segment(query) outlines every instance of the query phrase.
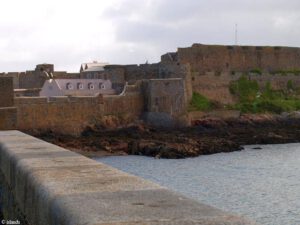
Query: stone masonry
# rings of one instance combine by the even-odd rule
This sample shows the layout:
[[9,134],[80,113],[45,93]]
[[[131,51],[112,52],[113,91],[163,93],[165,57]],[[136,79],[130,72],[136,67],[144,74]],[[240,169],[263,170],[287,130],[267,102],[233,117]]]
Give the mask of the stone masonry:
[[[192,97],[192,92],[197,92],[205,96],[209,99],[224,104],[231,104],[236,102],[235,97],[230,93],[229,88],[231,82],[246,74],[249,79],[256,80],[262,88],[269,82],[275,90],[287,88],[287,84],[290,80],[296,88],[300,88],[300,48],[279,47],[243,46],[220,46],[195,44],[188,48],[179,48],[177,52],[164,54],[160,63],[135,65],[108,65],[93,78],[111,79],[120,94],[127,82],[136,93],[104,97],[104,101],[88,98],[54,98],[50,100],[38,98],[16,98],[17,116],[13,108],[12,88],[10,81],[4,79],[8,76],[13,77],[13,86],[27,89],[40,87],[45,78],[40,76],[42,71],[47,70],[51,71],[56,79],[67,78],[86,79],[89,74],[54,71],[54,66],[50,64],[39,64],[34,71],[28,71],[21,73],[0,74],[3,79],[0,84],[2,93],[0,97],[1,117],[1,129],[15,127],[23,130],[30,129],[54,129],[78,134],[87,126],[93,125],[107,117],[113,120],[132,122],[142,115],[150,124],[169,125],[190,124],[186,120],[187,107]],[[252,73],[254,69],[262,71],[260,73]],[[26,92],[19,90],[19,95]],[[136,87],[142,83],[143,88]],[[286,71],[283,75],[280,71]]]
[[13,85],[13,83],[12,78],[8,77],[4,77],[0,79],[0,107],[12,107],[14,104]]
[[274,72],[282,70],[291,70],[300,68],[300,48],[284,47],[243,46],[232,46],[210,45],[193,44],[192,47],[186,48],[178,48],[176,59],[181,63],[189,63],[193,71],[202,74],[213,71],[220,72],[228,71],[245,72],[255,69],[260,69],[266,72]]
[[[288,80],[292,81],[296,88],[300,87],[300,48],[287,47],[239,46],[206,45],[198,44],[194,44],[190,47],[186,48],[178,48],[177,52],[164,54],[161,58],[161,65],[173,63],[179,65],[190,65],[190,71],[192,92],[197,92],[205,96],[210,99],[223,104],[233,104],[236,100],[229,91],[229,86],[231,82],[237,80],[243,75],[247,75],[249,79],[256,80],[261,87],[265,86],[269,81],[273,89],[286,89]],[[258,74],[252,71],[260,71]]]
[[17,124],[17,120],[16,109],[14,106],[14,102],[13,83],[13,78],[9,77],[1,77],[0,80],[0,130],[6,129],[15,129]]
[[175,126],[185,125],[186,121],[185,119],[186,113],[187,101],[186,103],[185,83],[182,78],[171,78],[169,79],[155,79],[145,80],[143,83],[143,88],[145,103],[144,117],[147,122],[153,125],[170,127]]
[[254,225],[255,223],[243,218],[230,214],[188,198],[144,179],[128,174],[111,167],[62,148],[51,144],[17,131],[1,131],[0,136],[0,182],[1,186],[0,201],[3,207],[4,218],[18,219],[22,224],[47,225],[125,225],[141,224],[148,225],[215,225],[219,224],[230,225]]

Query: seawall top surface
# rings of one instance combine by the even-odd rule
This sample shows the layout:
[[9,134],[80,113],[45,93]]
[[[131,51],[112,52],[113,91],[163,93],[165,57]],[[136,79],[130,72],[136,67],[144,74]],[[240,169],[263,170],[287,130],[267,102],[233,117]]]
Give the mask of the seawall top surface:
[[19,208],[31,224],[75,225],[73,224],[98,225],[161,224],[181,224],[224,225],[249,225],[254,223],[238,216],[232,215],[190,199],[144,179],[131,175],[104,164],[99,163],[93,160],[17,131],[1,131],[0,136],[0,171],[6,182],[11,188],[16,202]]

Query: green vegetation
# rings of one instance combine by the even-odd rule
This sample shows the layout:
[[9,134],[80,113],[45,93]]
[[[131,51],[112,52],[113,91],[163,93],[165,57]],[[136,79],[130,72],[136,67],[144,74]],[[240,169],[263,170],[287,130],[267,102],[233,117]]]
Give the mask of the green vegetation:
[[192,98],[191,102],[190,103],[189,111],[207,111],[212,109],[213,107],[213,103],[208,99],[204,96],[198,93],[194,92]]
[[294,90],[295,88],[294,89],[294,85],[292,81],[293,80],[288,80],[287,85],[287,90]]
[[259,89],[258,83],[255,81],[249,80],[246,76],[242,76],[238,81],[234,82],[233,81],[229,87],[231,94],[238,96],[241,102],[249,102],[253,101],[256,97],[257,93],[258,93]]
[[283,112],[288,112],[293,111],[300,110],[300,101],[298,100],[285,100],[280,99],[276,100],[263,100],[257,101],[250,103],[239,103],[230,108],[239,110],[243,113],[262,113],[267,112],[279,114]]
[[300,75],[300,69],[294,69],[290,70],[281,70],[272,72],[271,74],[275,75],[276,74],[280,74],[282,76],[287,76],[289,74],[293,75],[298,76]]
[[290,73],[295,75],[298,76],[300,75],[300,69],[297,69],[293,70],[288,70],[287,73]]
[[230,86],[230,92],[239,98],[239,103],[229,106],[229,108],[239,110],[245,113],[261,113],[266,112],[275,113],[279,113],[291,111],[300,110],[300,100],[293,95],[294,85],[292,81],[288,81],[287,84],[288,91],[284,91],[282,90],[278,91],[272,89],[270,82],[266,83],[265,87],[260,91],[257,81],[249,80],[246,76],[242,76],[240,79],[234,82]]
[[257,75],[262,75],[262,73],[261,69],[255,68],[257,69],[254,69],[250,70],[250,73],[259,74]]

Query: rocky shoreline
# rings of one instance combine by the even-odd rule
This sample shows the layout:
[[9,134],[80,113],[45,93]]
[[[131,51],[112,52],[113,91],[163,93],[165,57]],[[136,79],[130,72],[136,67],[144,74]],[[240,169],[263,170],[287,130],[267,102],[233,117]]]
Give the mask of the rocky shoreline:
[[291,143],[300,142],[300,117],[296,114],[289,114],[287,115],[244,115],[237,119],[228,119],[224,120],[215,118],[209,118],[193,121],[193,126],[188,128],[169,129],[165,129],[149,127],[143,124],[137,124],[124,128],[111,130],[100,127],[89,127],[83,132],[81,136],[75,138],[71,136],[54,133],[50,131],[41,133],[37,131],[33,132],[26,132],[44,140],[85,155],[89,157],[115,155],[141,155],[159,158],[167,158],[174,159],[198,156],[223,152],[229,152],[243,150],[243,145],[256,144],[268,144]]

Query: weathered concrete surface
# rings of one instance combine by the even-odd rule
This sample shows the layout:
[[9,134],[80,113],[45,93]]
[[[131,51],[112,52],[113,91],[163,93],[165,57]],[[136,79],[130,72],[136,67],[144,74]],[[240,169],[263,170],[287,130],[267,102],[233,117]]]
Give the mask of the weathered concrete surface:
[[45,225],[49,224],[58,225],[91,224],[96,225],[165,224],[242,225],[255,224],[247,220],[221,211],[212,207],[204,205],[145,180],[110,167],[59,147],[42,141],[17,131],[2,131],[0,135],[0,171],[2,187],[1,202],[4,208],[4,216],[9,219],[15,218],[32,225]]

